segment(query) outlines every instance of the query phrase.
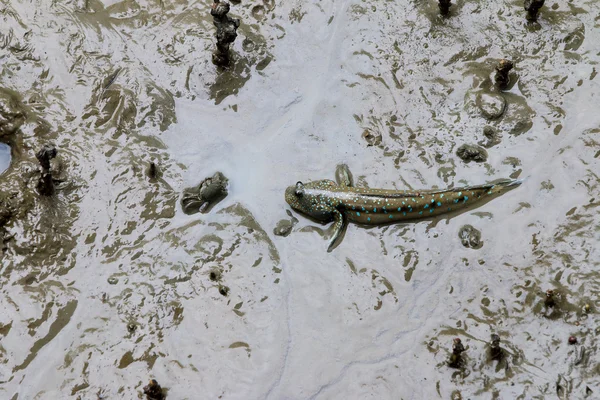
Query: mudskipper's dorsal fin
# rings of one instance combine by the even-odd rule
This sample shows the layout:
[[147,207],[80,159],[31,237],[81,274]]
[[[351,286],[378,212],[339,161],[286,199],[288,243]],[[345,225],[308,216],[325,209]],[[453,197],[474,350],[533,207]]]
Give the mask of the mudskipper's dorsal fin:
[[353,181],[353,177],[350,171],[348,166],[345,164],[339,164],[336,168],[335,175],[337,184],[341,186],[349,187],[353,187],[354,183]]

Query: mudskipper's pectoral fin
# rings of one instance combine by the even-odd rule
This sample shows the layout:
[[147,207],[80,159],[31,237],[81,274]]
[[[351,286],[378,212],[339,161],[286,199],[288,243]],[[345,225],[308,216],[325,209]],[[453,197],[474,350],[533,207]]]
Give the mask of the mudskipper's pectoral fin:
[[339,164],[336,168],[335,176],[336,178],[336,182],[341,186],[352,187],[353,185],[353,178],[348,166],[345,164]]
[[333,215],[334,215],[333,234],[330,244],[328,248],[328,252],[330,252],[338,246],[341,242],[344,236],[347,225],[347,218],[341,212],[334,208]]

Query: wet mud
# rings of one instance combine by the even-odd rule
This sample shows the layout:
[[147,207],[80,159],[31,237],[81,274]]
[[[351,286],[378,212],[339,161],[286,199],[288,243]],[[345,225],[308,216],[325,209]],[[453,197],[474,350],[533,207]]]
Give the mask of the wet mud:
[[[0,4],[0,142],[10,147],[10,164],[0,175],[0,306],[0,399],[82,398],[144,398],[149,379],[156,379],[167,398],[250,399],[313,398],[445,399],[594,398],[599,394],[597,329],[600,292],[598,228],[600,135],[598,55],[600,5],[595,1],[545,2],[532,21],[522,2],[453,1],[447,16],[440,15],[440,1],[231,1],[230,16],[242,20],[230,45],[228,67],[213,64],[216,31],[210,11],[213,2],[79,1],[60,2],[9,0]],[[329,230],[298,215],[287,216],[283,190],[297,182],[328,178],[340,163],[361,174],[351,178],[341,168],[335,175],[356,185],[402,189],[459,187],[509,177],[525,179],[520,188],[468,212],[418,222],[372,227],[349,225],[342,247],[328,254],[322,243]],[[207,214],[185,215],[180,195],[215,170],[229,178],[228,196]],[[42,168],[35,155],[47,143],[59,150],[49,163],[55,194],[42,197],[37,188]],[[478,143],[488,154],[486,162],[464,162],[456,155],[461,145]],[[463,246],[463,225],[483,232],[485,245],[477,250]],[[500,60],[510,60],[514,67],[505,73]],[[458,337],[464,350],[451,348]]]

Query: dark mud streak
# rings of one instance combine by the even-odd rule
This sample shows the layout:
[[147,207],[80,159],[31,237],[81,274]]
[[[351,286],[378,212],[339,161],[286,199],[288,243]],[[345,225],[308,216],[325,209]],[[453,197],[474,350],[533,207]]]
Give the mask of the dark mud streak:
[[26,358],[23,363],[13,368],[13,373],[26,368],[36,357],[38,353],[42,348],[53,340],[70,321],[77,307],[78,302],[77,300],[73,300],[57,311],[57,318],[51,325],[46,336],[35,342],[30,350],[30,354]]

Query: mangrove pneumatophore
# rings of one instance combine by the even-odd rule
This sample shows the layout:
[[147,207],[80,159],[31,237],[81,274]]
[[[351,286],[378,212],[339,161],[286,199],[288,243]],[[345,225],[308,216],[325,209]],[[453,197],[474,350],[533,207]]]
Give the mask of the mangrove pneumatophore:
[[230,46],[235,40],[237,36],[237,30],[240,25],[240,20],[232,18],[227,15],[230,11],[230,7],[229,3],[218,0],[215,0],[211,8],[211,13],[216,30],[216,34],[215,36],[217,40],[216,49],[213,53],[212,59],[214,64],[220,66],[227,66],[230,62],[230,55],[229,50]]
[[453,368],[460,368],[463,364],[462,356],[461,355],[465,350],[464,346],[460,338],[453,339],[452,352],[448,361],[448,365]]
[[544,4],[545,0],[525,0],[524,3],[524,7],[527,12],[527,19],[530,21],[535,21],[537,20],[537,16],[539,11]]
[[50,196],[54,194],[54,184],[51,172],[51,165],[50,163],[51,159],[55,158],[57,154],[56,148],[52,145],[46,144],[36,153],[36,157],[38,160],[42,168],[40,177],[38,183],[37,188],[39,193],[44,196]]
[[452,5],[451,0],[439,0],[438,2],[439,10],[440,8],[440,13],[445,16],[449,14],[449,12],[451,5]]
[[495,82],[499,89],[503,90],[507,88],[509,84],[510,80],[509,73],[514,66],[513,62],[507,59],[503,59],[499,61],[496,67]]

